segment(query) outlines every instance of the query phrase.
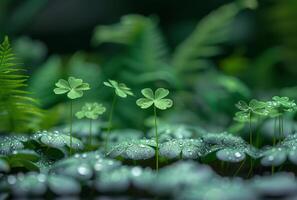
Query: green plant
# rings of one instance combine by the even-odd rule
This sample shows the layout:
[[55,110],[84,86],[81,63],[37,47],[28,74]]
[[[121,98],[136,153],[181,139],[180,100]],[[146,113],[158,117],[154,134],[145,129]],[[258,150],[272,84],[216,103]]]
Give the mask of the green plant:
[[141,91],[142,95],[146,98],[141,98],[136,101],[136,104],[143,109],[146,109],[152,106],[153,104],[154,112],[154,123],[155,127],[156,153],[156,169],[158,172],[158,155],[158,149],[159,147],[158,142],[158,138],[157,119],[157,113],[156,109],[165,110],[168,108],[172,107],[173,103],[174,102],[170,99],[165,99],[166,95],[167,97],[169,93],[169,90],[162,88],[158,88],[154,93],[153,90],[149,88],[144,88],[146,89],[142,89]]
[[260,116],[266,116],[269,114],[267,110],[267,104],[264,102],[253,99],[248,103],[247,103],[244,101],[239,101],[235,106],[241,111],[238,111],[235,115],[234,120],[241,122],[248,122],[249,124],[250,136],[249,134],[250,140],[251,141],[249,141],[252,146],[253,142],[252,123],[252,118],[255,116],[259,115]]
[[86,103],[82,108],[82,109],[75,114],[78,119],[87,118],[88,118],[90,123],[89,126],[89,144],[92,145],[92,120],[94,120],[98,119],[98,116],[103,114],[106,110],[106,109],[102,104],[94,103]]
[[56,88],[53,90],[55,94],[63,94],[67,93],[67,96],[70,100],[70,151],[71,153],[72,141],[72,129],[73,107],[72,109],[73,99],[79,98],[83,96],[83,91],[89,90],[90,89],[89,84],[85,83],[84,83],[82,79],[78,79],[73,77],[69,77],[67,81],[63,79],[61,79],[55,84],[57,88]]
[[112,127],[112,121],[115,104],[116,104],[117,96],[121,98],[125,98],[128,96],[132,96],[134,95],[130,88],[128,87],[123,83],[118,83],[117,81],[113,80],[108,80],[108,82],[106,82],[102,83],[106,86],[114,89],[114,94],[112,103],[111,108],[109,114],[109,118],[108,123],[109,123],[106,137],[105,142],[105,152],[107,149],[110,132]]
[[22,74],[23,69],[19,66],[19,62],[10,46],[9,40],[7,36],[6,36],[3,41],[0,45],[0,86],[0,108],[1,112],[0,117],[0,131],[21,132],[26,132],[39,129],[39,125],[32,122],[36,121],[41,120],[43,115],[43,111],[37,107],[38,101],[35,99],[30,97],[30,93],[24,90],[26,86],[27,76]]
[[[288,97],[284,97],[274,96],[272,99],[272,101],[268,101],[267,103],[267,107],[269,112],[269,116],[273,118],[275,118],[275,123],[277,118],[278,118],[279,132],[280,137],[284,137],[283,124],[283,117],[284,113],[289,112],[293,112],[297,110],[297,106],[294,100],[290,100]],[[275,143],[275,135],[274,137],[274,145]]]

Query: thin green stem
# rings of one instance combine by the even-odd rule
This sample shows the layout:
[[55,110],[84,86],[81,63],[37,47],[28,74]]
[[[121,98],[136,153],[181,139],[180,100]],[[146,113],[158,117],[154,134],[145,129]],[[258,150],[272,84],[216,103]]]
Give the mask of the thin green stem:
[[236,171],[233,176],[236,176],[240,171],[244,165],[245,161],[246,160],[243,160],[240,165],[239,167]]
[[90,119],[89,126],[89,143],[91,147],[92,144],[92,119]]
[[154,107],[154,120],[155,130],[155,134],[156,140],[155,138],[156,142],[156,170],[158,173],[159,158],[158,151],[159,147],[158,136],[157,121],[157,113],[155,105]]
[[105,148],[104,146],[105,151],[107,151],[108,143],[111,130],[112,124],[113,113],[116,102],[117,97],[116,92],[114,95],[112,104],[111,109],[109,114],[108,127],[107,134],[105,140]]
[[252,121],[251,117],[252,117],[250,112],[249,119],[249,127],[250,133],[249,138],[250,136],[249,140],[250,138],[250,145],[253,145],[253,139],[252,126]]
[[70,155],[72,155],[72,125],[73,111],[73,102],[74,101],[70,100]]
[[274,118],[274,130],[273,141],[273,145],[274,147],[276,143],[276,139],[277,125],[277,120],[278,119]]
[[283,115],[281,115],[281,128],[282,138],[284,138],[285,137],[284,132],[283,119]]

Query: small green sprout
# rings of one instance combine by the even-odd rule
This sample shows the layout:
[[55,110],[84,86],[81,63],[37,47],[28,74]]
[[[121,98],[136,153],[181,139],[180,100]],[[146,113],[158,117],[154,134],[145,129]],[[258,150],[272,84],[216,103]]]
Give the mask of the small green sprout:
[[136,101],[136,103],[140,108],[145,109],[146,109],[152,106],[153,104],[154,112],[154,122],[155,126],[156,154],[156,169],[158,172],[158,162],[159,158],[158,157],[159,155],[158,150],[159,146],[158,139],[157,118],[157,113],[156,108],[160,109],[161,110],[165,110],[168,108],[172,107],[173,103],[174,102],[170,99],[166,99],[165,97],[168,96],[169,92],[169,90],[162,88],[158,88],[154,93],[153,90],[149,88],[144,88],[146,89],[142,89],[141,92],[145,98],[141,98]]
[[102,115],[106,110],[106,109],[102,104],[94,103],[87,103],[82,107],[83,108],[74,115],[79,119],[85,118],[89,119],[89,141],[90,147],[92,144],[92,121],[98,119],[99,115]]
[[73,100],[79,98],[83,96],[83,91],[89,90],[90,88],[88,83],[84,83],[82,79],[78,79],[73,77],[69,77],[67,81],[63,79],[61,79],[55,84],[56,86],[57,87],[53,90],[55,94],[66,94],[67,92],[67,96],[70,100],[71,98],[70,105],[70,153],[71,155],[72,141],[72,126],[73,110],[72,106]]
[[109,123],[106,137],[105,142],[105,152],[107,149],[109,138],[110,133],[112,125],[112,121],[113,113],[116,101],[118,96],[122,98],[126,98],[128,96],[132,96],[134,95],[130,88],[128,87],[123,83],[118,83],[117,81],[113,80],[108,80],[108,82],[104,82],[102,83],[106,86],[114,89],[114,95],[110,112],[109,113],[109,118],[108,123]]

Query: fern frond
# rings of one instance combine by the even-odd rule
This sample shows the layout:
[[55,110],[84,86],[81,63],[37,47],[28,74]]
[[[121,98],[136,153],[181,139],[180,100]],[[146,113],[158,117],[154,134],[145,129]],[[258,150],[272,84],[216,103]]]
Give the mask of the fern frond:
[[41,109],[37,108],[37,101],[29,96],[29,92],[22,89],[27,86],[26,82],[28,77],[22,74],[18,74],[24,69],[19,68],[18,65],[17,60],[10,46],[9,41],[7,35],[4,40],[0,46],[0,111],[0,131],[8,131],[21,132],[30,131],[31,127],[31,122],[41,118],[43,114]]
[[223,6],[216,10],[212,12],[201,20],[198,24],[195,29],[187,39],[178,46],[175,51],[172,58],[172,63],[177,71],[190,71],[203,68],[209,65],[207,59],[214,56],[218,55],[222,50],[220,45],[230,39],[231,28],[231,24],[234,18],[241,8],[241,7],[235,4],[229,4]]
[[123,44],[127,46],[126,51],[120,60],[119,64],[127,69],[121,73],[120,79],[128,83],[131,82],[134,84],[145,83],[160,80],[175,84],[175,79],[172,73],[169,72],[171,69],[168,64],[167,60],[168,56],[168,49],[158,28],[155,20],[151,18],[138,15],[127,15],[122,18],[120,23],[108,26],[100,26],[95,29],[94,37],[98,44],[105,42],[109,42],[117,44]]

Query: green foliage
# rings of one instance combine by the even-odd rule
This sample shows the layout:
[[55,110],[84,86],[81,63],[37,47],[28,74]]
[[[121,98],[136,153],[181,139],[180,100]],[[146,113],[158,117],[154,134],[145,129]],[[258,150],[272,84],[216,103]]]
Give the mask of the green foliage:
[[133,96],[133,93],[129,87],[128,87],[123,83],[119,83],[114,80],[109,80],[108,82],[104,82],[104,84],[105,86],[113,88],[115,90],[115,94],[120,97],[122,98],[126,98],[129,94],[129,96]]
[[81,110],[76,113],[76,117],[79,119],[86,118],[94,120],[98,119],[98,116],[103,114],[106,110],[106,109],[102,104],[94,103],[86,103],[82,108]]
[[270,116],[275,117],[281,115],[282,115],[286,112],[292,112],[296,111],[297,107],[295,102],[293,101],[295,100],[291,100],[287,97],[283,97],[275,96],[272,99],[272,101],[269,101],[267,104],[268,109],[269,107]]
[[249,121],[252,116],[253,115],[266,116],[269,114],[267,108],[267,104],[264,102],[253,99],[253,100],[250,101],[248,105],[245,101],[239,101],[236,105],[236,106],[240,111],[235,114],[235,118],[234,119],[241,122],[245,122]]
[[170,92],[166,89],[162,88],[158,88],[155,92],[155,94],[150,88],[146,88],[141,91],[141,92],[145,98],[141,98],[136,101],[136,104],[143,109],[146,109],[153,105],[157,108],[162,110],[166,110],[168,108],[172,107],[173,103],[174,102],[170,99],[164,99],[169,93]]
[[83,91],[89,90],[90,89],[89,84],[85,83],[84,83],[82,79],[78,79],[73,77],[69,77],[67,81],[63,79],[61,79],[55,84],[57,88],[54,89],[54,93],[57,94],[63,94],[67,93],[67,97],[70,99],[75,99],[79,98],[83,96]]
[[151,158],[155,155],[156,141],[154,140],[148,140],[142,139],[144,140],[123,141],[125,142],[120,143],[111,149],[107,155],[113,158],[118,157],[122,157],[127,159],[138,160],[143,160]]
[[42,111],[37,106],[37,100],[30,97],[29,92],[25,91],[23,87],[26,87],[27,76],[21,74],[22,68],[20,67],[16,57],[11,49],[8,37],[5,37],[3,41],[0,46],[0,83],[1,87],[0,92],[0,108],[1,112],[0,117],[0,130],[4,131],[19,132],[25,132],[35,130],[39,128],[38,123],[31,123],[41,120],[43,115]]

